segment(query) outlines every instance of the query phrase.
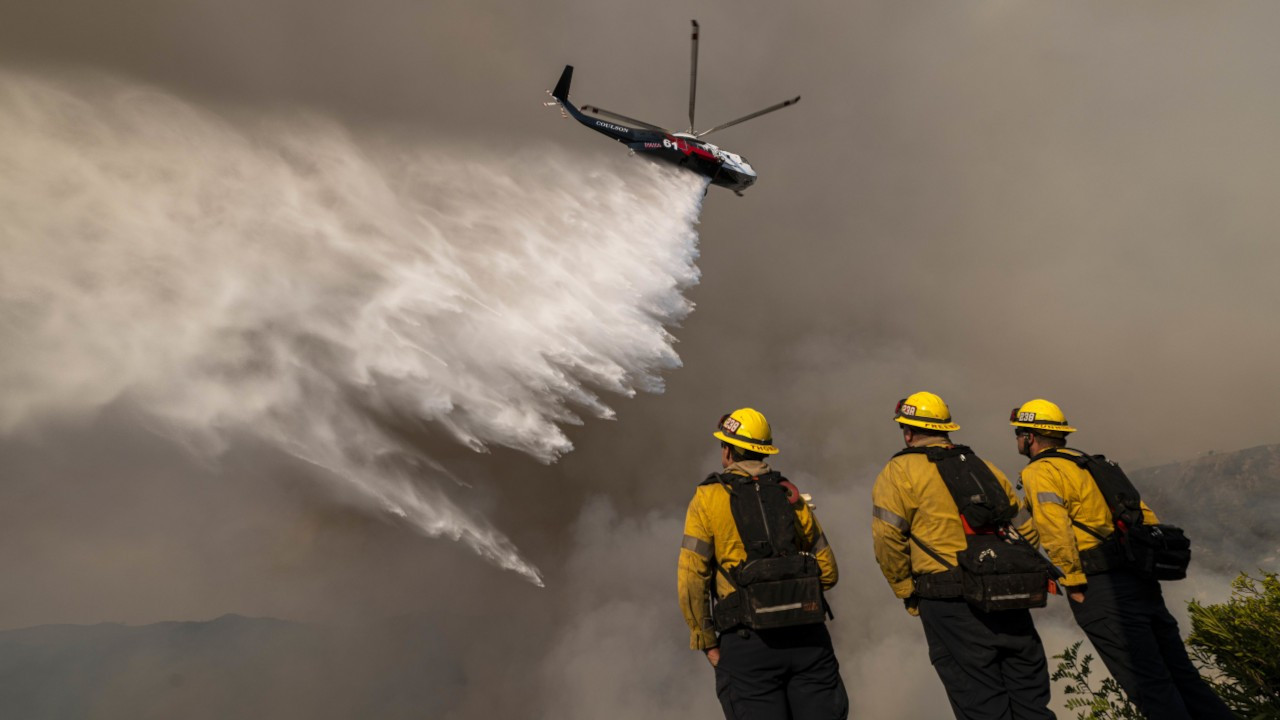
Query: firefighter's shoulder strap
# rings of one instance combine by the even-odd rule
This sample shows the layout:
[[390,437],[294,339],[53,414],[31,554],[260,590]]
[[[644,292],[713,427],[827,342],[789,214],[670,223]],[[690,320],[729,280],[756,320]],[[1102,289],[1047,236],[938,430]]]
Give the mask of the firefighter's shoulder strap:
[[[908,447],[894,454],[894,458],[910,454],[923,454],[936,464],[941,458],[960,454],[956,451],[960,446],[947,447],[943,446],[929,446],[927,447]],[[947,560],[926,543],[921,540],[908,528],[904,534],[924,552],[949,570],[954,570],[957,566]],[[947,488],[950,492],[950,484]]]
[[[775,469],[757,476],[747,476],[734,473],[712,473],[699,485],[721,484],[730,495],[730,508],[735,525],[749,560],[794,553],[800,551],[799,538],[795,528],[795,514],[791,490],[783,485],[785,478]],[[717,571],[723,575],[737,591],[738,585],[718,560],[713,558]]]
[[894,457],[910,454],[923,454],[934,464],[963,518],[970,529],[992,528],[1010,522],[1017,513],[1017,507],[1010,502],[1010,498],[990,467],[966,445],[911,447],[898,452]]
[[[1140,493],[1120,467],[1102,455],[1093,455],[1071,448],[1050,448],[1037,455],[1035,459],[1052,458],[1065,459],[1086,470],[1103,496],[1104,500],[1115,520],[1129,527],[1143,524],[1143,517]],[[1100,539],[1105,539],[1093,530],[1073,520],[1073,524]]]
[[967,446],[957,445],[946,446],[942,445],[935,445],[931,446],[909,447],[899,451],[893,455],[894,458],[911,454],[923,454],[927,456],[931,462],[937,462],[943,458],[957,456],[967,452],[971,452]]
[[699,483],[699,486],[703,486],[721,483],[727,484],[722,478],[721,473],[710,473],[706,478]]

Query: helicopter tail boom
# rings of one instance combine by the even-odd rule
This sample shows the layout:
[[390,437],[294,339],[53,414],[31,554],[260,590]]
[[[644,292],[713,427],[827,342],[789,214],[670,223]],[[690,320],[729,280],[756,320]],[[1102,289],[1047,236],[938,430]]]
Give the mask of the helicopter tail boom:
[[[663,128],[588,106],[594,114],[601,114],[618,119],[618,122],[611,121],[589,116],[573,104],[568,98],[574,66],[566,65],[554,89],[550,93],[563,112],[582,124],[615,140],[628,144],[639,142],[660,143],[666,134]],[[641,127],[632,127],[623,123],[635,123]]]

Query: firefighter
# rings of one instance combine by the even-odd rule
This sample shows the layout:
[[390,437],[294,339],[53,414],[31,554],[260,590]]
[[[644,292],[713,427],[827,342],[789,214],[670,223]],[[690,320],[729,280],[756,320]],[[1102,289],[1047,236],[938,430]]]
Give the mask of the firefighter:
[[825,621],[829,615],[822,593],[837,584],[837,563],[807,498],[764,461],[778,452],[765,416],[752,408],[742,408],[722,417],[713,436],[720,441],[721,472],[712,474],[698,486],[688,508],[678,567],[678,601],[691,632],[691,648],[704,652],[715,673],[716,691],[727,720],[843,720],[848,715],[848,700]]
[[[944,465],[931,459],[948,449],[963,448],[962,458],[979,462],[969,449],[952,444],[949,433],[959,429],[942,397],[929,392],[918,392],[899,402],[894,415],[907,449],[894,456],[878,476],[873,487],[872,528],[876,560],[895,595],[903,600],[908,613],[921,618],[931,661],[946,690],[953,713],[958,720],[1055,718],[1047,707],[1051,693],[1044,651],[1027,606],[1043,606],[1049,575],[1044,573],[1037,603],[1014,609],[985,611],[967,602],[958,559],[970,546],[969,524],[940,470]],[[1020,548],[1047,569],[1047,563],[1035,552],[1036,534],[1029,512],[1003,474],[993,464],[981,461],[990,472],[970,465],[988,479],[1006,517],[1005,528],[1012,526],[1025,541]]]
[[[1167,610],[1158,580],[1144,578],[1105,558],[1104,540],[1116,530],[1111,512],[1090,472],[1068,458],[1044,456],[1057,452],[1080,456],[1080,451],[1065,449],[1066,437],[1073,431],[1059,406],[1045,399],[1034,399],[1013,410],[1010,417],[1018,452],[1030,459],[1020,476],[1045,550],[1064,574],[1063,583],[1073,615],[1112,675],[1136,707],[1150,720],[1229,719],[1235,717],[1201,678],[1188,657],[1174,618]],[[1156,515],[1143,503],[1141,509],[1145,525],[1157,524]],[[1091,569],[1086,573],[1082,553]]]

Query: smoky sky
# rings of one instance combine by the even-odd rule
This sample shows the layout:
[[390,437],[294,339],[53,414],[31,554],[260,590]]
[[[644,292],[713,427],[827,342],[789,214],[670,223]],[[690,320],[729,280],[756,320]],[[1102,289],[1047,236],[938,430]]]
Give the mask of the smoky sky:
[[[1279,108],[1267,81],[1280,57],[1268,47],[1266,7],[1213,8],[1177,2],[1154,8],[1040,8],[1027,3],[814,5],[799,10],[774,3],[659,7],[639,15],[586,3],[278,3],[121,3],[117,5],[11,3],[0,57],[14,67],[95,68],[129,75],[227,108],[302,107],[333,115],[372,134],[441,134],[509,149],[551,142],[588,155],[621,151],[538,105],[564,62],[577,65],[577,98],[682,130],[687,94],[687,19],[697,13],[704,27],[699,96],[700,126],[735,116],[798,92],[799,106],[725,132],[720,142],[747,155],[762,175],[756,192],[743,199],[713,192],[702,219],[704,281],[691,294],[699,309],[679,333],[686,369],[672,376],[668,401],[719,407],[750,401],[772,410],[785,434],[788,408],[841,407],[841,420],[823,417],[833,436],[867,437],[899,395],[929,386],[951,399],[972,430],[998,434],[1006,408],[1037,394],[1059,399],[1073,421],[1126,447],[1125,455],[1155,459],[1271,439],[1266,422],[1227,422],[1243,398],[1264,407],[1276,389],[1257,382],[1276,347],[1268,280],[1275,252],[1269,236],[1277,145],[1268,131]],[[903,371],[903,380],[852,369],[886,352],[884,362]],[[810,400],[791,386],[819,376],[834,402]],[[715,392],[715,399],[674,391],[684,382]],[[873,386],[880,406],[863,406]]]
[[894,401],[920,388],[941,393],[964,429],[955,436],[1013,475],[1020,465],[1006,421],[1010,408],[1038,395],[1057,401],[1080,431],[1075,443],[1137,466],[1277,441],[1276,292],[1280,100],[1274,88],[1280,57],[1272,36],[1280,10],[1266,4],[950,2],[802,3],[378,2],[4,2],[0,67],[55,76],[109,74],[156,86],[232,119],[299,111],[334,118],[361,139],[389,148],[423,138],[483,146],[498,154],[551,148],[593,159],[626,150],[539,105],[565,63],[577,66],[572,97],[681,131],[686,123],[689,17],[703,24],[697,123],[705,127],[800,93],[798,106],[726,131],[715,141],[749,159],[761,177],[744,199],[712,187],[701,216],[701,283],[687,293],[697,308],[674,332],[683,367],[667,374],[665,393],[611,399],[618,418],[567,429],[577,450],[550,466],[501,448],[483,456],[461,447],[441,449],[442,461],[472,484],[466,497],[547,574],[545,591],[483,563],[447,539],[429,540],[315,494],[303,466],[242,437],[216,462],[201,461],[147,428],[123,400],[95,416],[0,437],[0,565],[12,579],[0,593],[0,628],[49,623],[207,618],[230,612],[336,622],[409,613],[433,614],[464,651],[440,661],[476,678],[501,677],[509,693],[466,693],[456,717],[502,714],[588,717],[635,684],[584,659],[634,654],[652,681],[674,682],[691,715],[715,711],[709,677],[692,652],[674,602],[675,547],[692,486],[716,465],[711,429],[720,414],[747,404],[767,413],[782,451],[776,464],[814,495],[843,570],[833,630],[857,708],[888,711],[888,701],[865,696],[885,657],[929,673],[920,651],[885,639],[919,640],[871,562],[868,497],[873,473],[901,443],[890,420]]

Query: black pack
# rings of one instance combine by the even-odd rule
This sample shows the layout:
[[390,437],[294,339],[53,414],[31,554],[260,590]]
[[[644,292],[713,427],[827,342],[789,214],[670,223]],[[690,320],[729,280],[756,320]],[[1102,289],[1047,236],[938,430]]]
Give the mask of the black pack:
[[978,458],[966,445],[913,447],[897,452],[894,457],[910,454],[925,454],[937,469],[953,498],[962,517],[969,528],[974,531],[996,528],[1011,522],[1017,511],[989,466]]
[[748,477],[730,473],[709,476],[702,484],[721,483],[729,493],[731,511],[747,555],[746,560],[727,570],[716,561],[715,567],[736,590],[725,598],[718,598],[712,608],[717,631],[723,632],[741,626],[757,629],[775,628],[824,622],[828,614],[821,587],[821,571],[814,554],[802,551],[796,527],[796,502],[803,502],[794,489],[776,470],[756,477]]
[[1101,545],[1079,553],[1085,574],[1092,574],[1125,568],[1145,578],[1160,580],[1177,580],[1185,578],[1191,557],[1190,541],[1180,527],[1164,524],[1149,525],[1144,522],[1140,493],[1120,467],[1102,455],[1090,455],[1077,450],[1070,452],[1055,448],[1041,453],[1034,459],[1055,457],[1069,460],[1089,472],[1112,514],[1115,530],[1106,537],[1073,519],[1073,525],[1101,540]]
[[927,598],[962,597],[974,607],[985,612],[1042,607],[1046,605],[1050,580],[1058,574],[1057,569],[1014,529],[1011,523],[1018,510],[990,468],[967,447],[958,445],[908,448],[894,455],[923,454],[933,463],[957,506],[965,528],[967,548],[957,554],[957,564],[953,565],[913,535],[909,537],[924,551],[947,568],[948,572],[916,576],[917,594]]

